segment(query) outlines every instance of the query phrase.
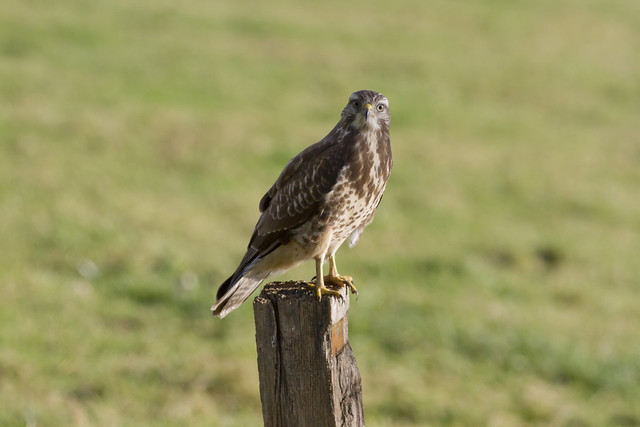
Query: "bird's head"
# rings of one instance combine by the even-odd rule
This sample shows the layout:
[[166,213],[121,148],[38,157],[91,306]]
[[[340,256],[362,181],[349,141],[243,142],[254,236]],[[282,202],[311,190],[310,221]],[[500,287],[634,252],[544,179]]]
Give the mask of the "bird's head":
[[385,96],[377,92],[368,90],[362,90],[353,93],[350,97],[348,102],[342,112],[341,118],[350,126],[358,130],[376,130],[380,128],[385,124],[387,128],[390,122],[389,101]]

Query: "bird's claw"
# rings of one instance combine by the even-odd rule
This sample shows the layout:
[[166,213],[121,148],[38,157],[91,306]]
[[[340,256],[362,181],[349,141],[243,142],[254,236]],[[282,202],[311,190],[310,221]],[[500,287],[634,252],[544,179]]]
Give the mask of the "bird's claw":
[[323,285],[319,286],[316,282],[315,276],[307,285],[312,288],[315,288],[315,292],[319,300],[321,300],[323,295],[330,295],[339,297],[342,301],[343,297],[339,291],[331,289]]
[[[348,287],[351,293],[356,295],[356,300],[358,299],[359,295],[358,291],[353,282],[354,282],[352,276],[332,275],[323,276],[323,283],[327,285],[340,288],[341,287]],[[341,300],[343,298],[340,292],[329,288],[323,285],[319,287],[317,285],[317,276],[314,276],[308,284],[310,287],[314,288],[319,300],[321,301],[322,295],[331,295],[339,297]]]
[[323,287],[317,287],[316,290],[316,294],[318,298],[319,301],[321,301],[323,295],[332,295],[337,297],[341,300],[343,300],[343,297],[339,291],[334,290],[330,289],[325,286]]
[[357,300],[359,296],[357,289],[354,284],[353,278],[350,276],[345,276],[337,275],[335,276],[329,275],[324,276],[324,282],[331,285],[341,287],[345,287],[345,286],[349,287],[351,293],[356,295]]

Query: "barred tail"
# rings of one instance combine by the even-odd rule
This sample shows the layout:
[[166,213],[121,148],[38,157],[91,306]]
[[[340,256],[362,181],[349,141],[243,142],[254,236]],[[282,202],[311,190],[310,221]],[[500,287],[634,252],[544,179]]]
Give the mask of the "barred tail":
[[236,277],[234,275],[227,279],[219,288],[217,294],[217,301],[211,309],[213,315],[223,318],[240,305],[258,288],[264,279],[268,276],[269,272],[255,273],[249,272],[244,276]]

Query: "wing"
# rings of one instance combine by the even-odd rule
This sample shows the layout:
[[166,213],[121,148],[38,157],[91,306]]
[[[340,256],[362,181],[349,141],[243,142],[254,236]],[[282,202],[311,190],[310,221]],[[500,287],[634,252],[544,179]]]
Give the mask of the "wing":
[[345,160],[343,144],[321,141],[305,150],[290,161],[274,184],[264,196],[259,205],[262,214],[254,230],[249,246],[264,251],[268,251],[270,246],[277,242],[284,245],[291,239],[293,231],[304,224],[318,211],[326,196],[331,190],[337,181],[340,171],[345,167]]
[[331,138],[331,134],[322,140],[308,147],[290,160],[272,186],[262,198],[259,204],[259,208],[260,212],[264,212],[270,205],[272,200],[278,193],[280,189],[291,183],[294,178],[299,173],[301,169],[307,168],[318,161],[322,161],[324,155],[333,155],[333,149],[340,144],[335,138]]

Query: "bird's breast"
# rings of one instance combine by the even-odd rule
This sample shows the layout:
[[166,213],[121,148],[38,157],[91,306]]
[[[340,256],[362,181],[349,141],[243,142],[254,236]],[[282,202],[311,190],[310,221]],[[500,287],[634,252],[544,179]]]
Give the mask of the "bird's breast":
[[345,162],[332,188],[326,195],[313,219],[304,230],[300,229],[296,238],[301,244],[323,246],[328,243],[328,250],[331,254],[356,230],[361,230],[371,222],[375,211],[381,199],[389,176],[392,163],[389,142],[388,133],[372,132],[359,135],[349,149],[344,158]]
[[332,216],[328,221],[332,228],[335,240],[343,241],[357,229],[361,229],[370,223],[376,208],[379,203],[385,188],[390,172],[390,159],[385,156],[385,152],[379,149],[378,144],[363,144],[362,148],[356,152],[351,161],[346,164],[334,187],[327,197],[326,204]]

